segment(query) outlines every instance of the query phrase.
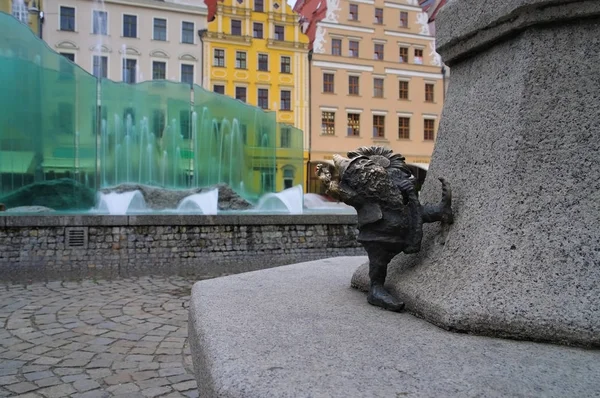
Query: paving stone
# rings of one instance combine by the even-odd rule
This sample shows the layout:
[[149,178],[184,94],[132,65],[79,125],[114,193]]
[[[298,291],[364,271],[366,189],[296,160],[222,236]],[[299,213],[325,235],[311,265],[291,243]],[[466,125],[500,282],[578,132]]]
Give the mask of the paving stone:
[[0,379],[0,386],[11,384],[19,382],[19,380],[16,376],[12,375],[8,375],[10,376],[1,376]]
[[56,385],[64,383],[58,377],[54,376],[48,378],[37,380],[36,379],[35,384],[40,387],[47,387]]
[[134,383],[126,383],[124,384],[114,385],[107,388],[107,392],[108,391],[116,395],[119,394],[127,394],[139,391],[141,389]]
[[26,365],[21,368],[21,371],[24,373],[39,372],[48,370],[51,367],[48,365]]
[[136,372],[131,374],[132,378],[136,381],[141,381],[153,378],[159,377],[158,371],[154,370],[150,370],[148,371]]
[[61,384],[58,385],[41,389],[38,392],[45,397],[52,398],[64,398],[77,391],[69,384]]
[[172,385],[173,388],[178,391],[185,391],[197,388],[197,385],[195,380],[190,380],[180,383],[179,383]]
[[108,359],[95,359],[90,362],[86,365],[86,369],[103,368],[109,368],[112,364],[113,361]]
[[116,385],[129,382],[133,379],[130,373],[126,372],[119,372],[119,373],[109,376],[108,376],[104,378],[104,382],[109,385]]
[[185,398],[185,395],[183,395],[180,393],[176,391],[169,394],[165,395],[164,395],[160,398]]
[[78,391],[83,392],[95,389],[101,387],[99,383],[94,380],[86,379],[84,380],[78,380],[74,382],[72,384],[74,388]]
[[159,370],[159,374],[161,377],[165,377],[170,376],[182,374],[186,373],[185,369],[181,368],[168,368],[166,369],[161,369]]
[[84,373],[80,373],[82,374],[69,375],[62,377],[62,381],[66,383],[69,383],[80,380],[88,379],[90,377],[86,374]]
[[171,387],[165,386],[161,387],[154,387],[143,390],[140,392],[146,397],[156,397],[167,393],[171,391],[172,391]]
[[89,363],[91,361],[88,359],[66,359],[58,364],[62,367],[83,367]]
[[[33,392],[30,393],[22,394],[14,396],[11,397],[15,398],[40,398],[41,396]],[[2,396],[1,394],[0,396]]]
[[71,398],[107,398],[111,396],[112,395],[108,392],[103,390],[92,390],[94,391],[89,391],[82,393],[75,394],[71,395]]
[[197,390],[191,390],[183,393],[183,395],[189,398],[198,398],[199,396],[199,394]]
[[179,383],[185,381],[191,380],[195,380],[195,378],[193,374],[187,373],[186,374],[182,374],[174,376],[168,377],[168,379],[172,384]]
[[83,372],[83,369],[79,368],[55,368],[52,370],[56,375],[61,376],[63,376],[81,373]]
[[146,370],[155,370],[159,369],[160,364],[156,362],[152,362],[148,363],[140,363],[139,368],[137,368],[141,371]]
[[165,386],[170,384],[170,383],[167,378],[161,377],[157,378],[155,378],[137,382],[138,385],[142,390],[154,387],[160,387]]
[[50,377],[53,377],[54,375],[51,371],[47,370],[49,371],[34,372],[30,373],[26,373],[23,375],[27,380],[32,381],[38,380]]
[[4,387],[7,389],[13,392],[18,394],[22,394],[28,392],[38,389],[37,385],[34,384],[30,382],[19,382],[21,383],[12,384]]
[[110,369],[104,368],[100,368],[96,369],[92,369],[86,370],[86,372],[91,378],[95,379],[99,379],[107,377],[112,375],[113,373]]
[[115,339],[104,337],[99,337],[89,341],[89,344],[94,345],[107,345],[112,343],[116,340]]
[[45,357],[40,357],[34,361],[33,364],[38,365],[52,365],[56,364],[61,361],[61,358]]
[[131,362],[152,362],[154,356],[150,355],[128,355],[125,359],[126,361]]

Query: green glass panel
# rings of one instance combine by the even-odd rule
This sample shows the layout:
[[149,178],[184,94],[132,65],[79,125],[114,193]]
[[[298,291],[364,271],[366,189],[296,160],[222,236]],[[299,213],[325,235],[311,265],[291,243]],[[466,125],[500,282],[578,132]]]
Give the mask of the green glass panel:
[[46,205],[58,210],[88,209],[93,206],[97,189],[124,183],[138,183],[171,188],[203,187],[225,182],[247,199],[257,200],[261,195],[303,183],[303,159],[302,130],[276,123],[276,115],[226,96],[207,91],[198,86],[166,81],[149,81],[137,84],[98,80],[68,59],[69,55],[55,53],[26,26],[7,14],[0,13],[0,156],[0,200],[12,207],[23,205]]

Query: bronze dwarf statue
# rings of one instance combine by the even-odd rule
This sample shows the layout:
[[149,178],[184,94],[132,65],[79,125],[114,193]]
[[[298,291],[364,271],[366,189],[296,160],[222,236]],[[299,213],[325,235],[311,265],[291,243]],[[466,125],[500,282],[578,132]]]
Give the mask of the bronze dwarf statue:
[[415,180],[403,156],[383,147],[373,146],[359,148],[348,153],[346,158],[334,154],[333,164],[324,163],[317,165],[316,174],[326,187],[329,195],[355,208],[357,212],[359,233],[357,239],[368,253],[370,286],[367,300],[370,304],[394,311],[402,311],[404,303],[392,296],[384,287],[388,265],[394,256],[402,252],[408,254],[419,252],[423,233],[422,228],[423,223],[441,222],[450,224],[454,221],[451,206],[451,192],[449,184],[442,178],[442,201],[434,205],[429,204],[421,205],[414,184]]

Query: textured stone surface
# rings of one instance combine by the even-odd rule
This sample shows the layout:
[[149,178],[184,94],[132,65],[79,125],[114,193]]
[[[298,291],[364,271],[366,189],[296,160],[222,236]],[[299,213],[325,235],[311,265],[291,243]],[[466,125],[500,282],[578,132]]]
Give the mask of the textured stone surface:
[[[111,282],[61,282],[37,283],[26,286],[9,284],[2,285],[0,291],[0,320],[3,326],[0,330],[0,397],[22,394],[33,397],[105,397],[119,396],[130,397],[141,396],[154,397],[176,392],[184,396],[197,394],[195,381],[191,372],[191,360],[187,337],[187,314],[191,281],[178,277],[146,277],[124,279]],[[169,347],[170,353],[167,358],[161,353],[162,347]]]
[[[423,200],[429,202],[438,198],[437,177],[443,176],[452,183],[455,223],[445,232],[438,225],[426,226],[422,251],[419,255],[399,255],[392,262],[388,276],[389,288],[407,304],[407,309],[443,327],[455,330],[579,345],[600,346],[600,229],[600,92],[598,69],[600,62],[600,12],[597,17],[567,24],[557,20],[551,25],[534,26],[464,61],[452,65],[452,77],[432,163],[422,193]],[[444,32],[444,25],[463,16],[451,15],[451,6],[440,21],[440,32]],[[454,0],[456,6],[475,2]],[[471,9],[463,17],[470,19]],[[485,4],[492,9],[500,6]]]
[[[324,215],[280,216],[276,215],[170,216],[144,215],[100,218],[96,216],[1,216],[0,220],[7,220],[7,226],[0,229],[0,280],[19,281],[63,279],[108,278],[158,274],[168,275],[185,274],[201,278],[258,269],[301,261],[341,255],[361,255],[365,253],[356,240],[356,216],[340,215]],[[66,247],[66,236],[74,228],[80,228],[88,238],[87,244],[80,248]]]
[[353,271],[365,258],[340,257],[197,282],[193,287],[190,309],[190,341],[200,397],[295,397],[516,397],[594,397],[600,390],[600,351],[450,333],[405,313],[391,313],[367,304],[364,294],[350,288],[348,284]]

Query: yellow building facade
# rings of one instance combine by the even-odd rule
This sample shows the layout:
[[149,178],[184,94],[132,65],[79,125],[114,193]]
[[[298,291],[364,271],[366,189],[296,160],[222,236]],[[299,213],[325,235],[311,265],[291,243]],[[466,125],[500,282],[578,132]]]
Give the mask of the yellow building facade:
[[[203,78],[202,85],[205,89],[229,96],[276,114],[277,122],[290,125],[307,133],[309,124],[309,86],[308,37],[302,33],[299,24],[299,17],[284,0],[226,0],[218,3],[216,18],[208,24],[208,29],[203,36],[204,47]],[[290,186],[304,183],[304,174],[308,157],[308,133],[304,134],[302,143],[290,142],[287,129],[283,125],[276,134],[277,160],[277,174],[275,178],[275,189],[279,191]],[[286,155],[291,145],[300,145],[304,150],[304,161],[302,166],[289,163]]]
[[0,11],[12,15],[17,19],[26,24],[31,28],[33,32],[40,36],[44,17],[42,9],[43,4],[42,0],[28,0],[19,2],[11,0],[0,0]]

